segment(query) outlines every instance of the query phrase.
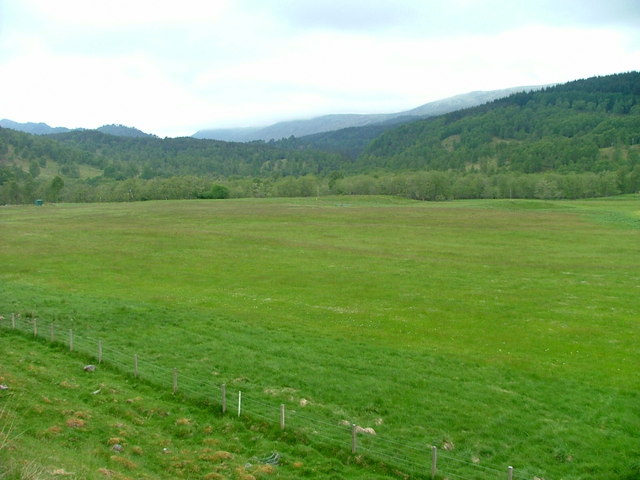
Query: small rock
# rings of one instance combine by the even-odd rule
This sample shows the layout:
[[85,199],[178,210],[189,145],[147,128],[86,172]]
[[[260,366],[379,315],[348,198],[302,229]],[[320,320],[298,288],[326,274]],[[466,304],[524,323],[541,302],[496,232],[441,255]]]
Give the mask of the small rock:
[[363,427],[356,425],[355,430],[356,433],[362,433],[372,435],[376,435],[376,433],[374,429],[370,427]]
[[7,390],[10,388],[5,384],[0,384],[0,390]]
[[123,450],[123,446],[120,444],[114,444],[112,448],[113,451],[120,452]]
[[95,371],[96,368],[95,365],[87,365],[84,367],[84,371],[89,372],[91,372]]

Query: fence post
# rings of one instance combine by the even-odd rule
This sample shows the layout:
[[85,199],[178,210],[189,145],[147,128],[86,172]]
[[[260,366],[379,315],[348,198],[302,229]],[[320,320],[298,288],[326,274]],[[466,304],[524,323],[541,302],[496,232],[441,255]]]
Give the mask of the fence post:
[[352,442],[351,449],[353,455],[357,452],[357,435],[356,424],[352,423],[351,435],[352,437]]
[[239,418],[241,414],[242,398],[242,393],[240,390],[238,393],[238,416]]
[[512,466],[508,466],[507,477],[508,480],[512,480],[513,478],[513,468]]
[[[138,378],[138,355],[136,354],[134,354],[134,377],[137,378]],[[175,392],[175,386],[174,388],[174,394]]]
[[173,371],[173,394],[175,395],[176,391],[177,393],[178,385],[178,372],[176,368],[174,368]]
[[37,318],[34,318],[33,321],[33,331],[34,337],[37,337],[38,335]]
[[51,322],[50,327],[50,341],[53,343],[55,340],[55,329],[54,324],[55,323]]
[[285,430],[285,406],[286,405],[282,404],[280,406],[280,426],[281,430]]
[[74,345],[73,331],[71,328],[69,331],[69,347],[70,351],[73,351]]
[[16,327],[15,324],[15,313],[12,313],[12,329],[16,330],[15,329]]
[[437,448],[436,446],[432,446],[432,455],[431,476],[432,480],[435,479],[437,471]]
[[222,406],[222,414],[225,414],[227,409],[226,387],[226,384],[222,384],[221,386]]
[[98,364],[101,364],[102,362],[103,353],[102,342],[101,340],[98,340]]

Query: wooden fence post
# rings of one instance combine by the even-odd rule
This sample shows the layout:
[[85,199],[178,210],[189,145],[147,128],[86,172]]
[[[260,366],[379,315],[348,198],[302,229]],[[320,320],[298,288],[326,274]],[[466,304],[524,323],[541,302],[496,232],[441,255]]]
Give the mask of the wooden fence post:
[[238,393],[238,416],[239,418],[241,414],[242,400],[242,393],[240,390]]
[[102,342],[101,340],[98,340],[98,364],[101,364],[102,362],[103,353]]
[[512,480],[513,478],[513,468],[512,466],[508,466],[507,477],[508,480]]
[[[138,355],[136,354],[134,354],[134,377],[137,378],[138,378]],[[174,388],[174,394],[175,392],[175,386]]]
[[431,476],[432,480],[435,479],[437,472],[437,448],[436,446],[432,446],[432,455]]
[[226,387],[226,384],[222,384],[221,386],[222,406],[222,414],[225,414],[227,409]]
[[357,434],[356,425],[354,422],[352,425],[351,434],[352,438],[351,447],[352,454],[355,454],[357,451]]
[[74,342],[73,331],[71,328],[69,331],[69,347],[70,351],[73,351],[74,346]]
[[38,329],[37,322],[37,318],[34,318],[33,321],[33,331],[34,337],[37,337],[38,335]]
[[281,430],[285,430],[285,406],[286,405],[282,404],[280,406],[280,426]]
[[55,327],[53,322],[51,322],[50,327],[50,342],[52,342],[52,344],[55,340]]
[[176,368],[174,368],[173,371],[173,394],[176,394],[178,387],[178,372]]
[[12,329],[16,330],[15,329],[16,327],[15,324],[15,313],[12,313]]

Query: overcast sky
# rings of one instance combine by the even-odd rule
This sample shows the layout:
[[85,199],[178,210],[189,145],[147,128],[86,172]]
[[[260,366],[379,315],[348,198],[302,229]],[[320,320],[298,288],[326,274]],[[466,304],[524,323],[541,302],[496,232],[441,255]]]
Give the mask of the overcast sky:
[[266,125],[280,120],[306,118],[329,113],[388,113],[414,108],[427,102],[471,91],[563,82],[575,79],[640,69],[640,0],[335,0],[0,0],[0,118],[47,123],[54,126],[95,128],[110,123],[126,124],[160,136],[190,135],[203,128]]

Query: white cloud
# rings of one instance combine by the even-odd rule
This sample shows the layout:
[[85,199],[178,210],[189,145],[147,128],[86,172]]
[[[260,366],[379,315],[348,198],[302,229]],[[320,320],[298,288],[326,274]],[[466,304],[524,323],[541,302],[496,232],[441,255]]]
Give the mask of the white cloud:
[[0,3],[0,73],[6,95],[0,97],[0,116],[19,121],[44,121],[53,125],[95,127],[105,123],[122,123],[161,135],[184,135],[205,127],[244,126],[330,113],[399,111],[441,98],[473,90],[483,90],[566,81],[582,77],[636,69],[640,62],[640,32],[627,26],[629,19],[637,19],[638,10],[630,1],[582,2],[574,24],[567,12],[576,7],[578,0],[568,0],[559,6],[549,0],[526,2],[451,0],[444,1],[374,0],[365,3],[346,0],[235,0],[202,2],[187,0],[181,2],[118,0],[107,2],[25,0],[19,3]]

